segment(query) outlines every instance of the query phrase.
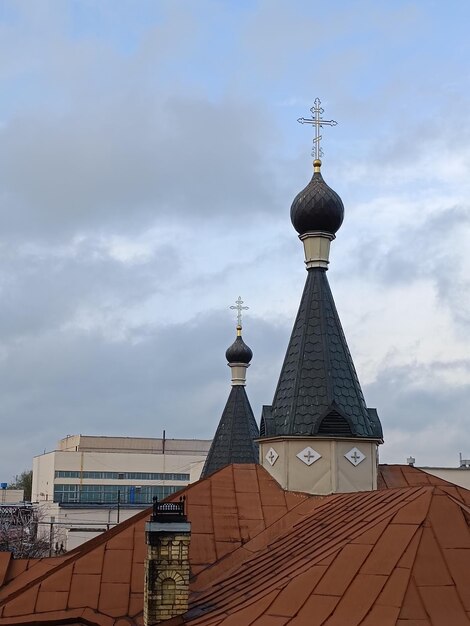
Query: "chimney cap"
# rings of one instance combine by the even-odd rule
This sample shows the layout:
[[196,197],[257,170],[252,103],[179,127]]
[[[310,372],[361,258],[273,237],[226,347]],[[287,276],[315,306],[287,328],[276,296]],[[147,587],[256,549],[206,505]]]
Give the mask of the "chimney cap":
[[151,518],[151,522],[170,523],[174,522],[177,523],[186,522],[187,518],[185,512],[185,496],[181,496],[178,502],[159,502],[156,496],[153,499],[153,509]]

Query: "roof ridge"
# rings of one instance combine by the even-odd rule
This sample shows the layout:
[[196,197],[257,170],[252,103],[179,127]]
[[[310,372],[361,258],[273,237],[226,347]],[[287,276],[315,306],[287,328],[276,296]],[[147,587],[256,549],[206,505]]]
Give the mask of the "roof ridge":
[[[248,551],[252,555],[256,554],[247,547],[256,540],[266,531],[281,523],[287,516],[295,513],[299,507],[305,505],[306,502],[317,499],[313,494],[299,494],[307,496],[299,500],[292,508],[288,509],[286,504],[287,511],[280,517],[274,520],[256,533],[247,541],[243,543],[233,551],[226,554],[212,563],[206,565],[203,569],[199,570],[192,581],[192,585],[197,584],[199,580],[216,568],[222,563],[234,558],[241,550]],[[237,562],[223,572],[226,574],[235,570],[241,564]],[[256,478],[259,486],[259,476],[257,471]],[[211,579],[211,585],[219,578]],[[200,590],[196,589],[195,592],[203,591],[204,587]],[[263,469],[261,465],[256,468]],[[289,492],[293,494],[298,492]],[[285,531],[279,531],[283,533]]]
[[415,551],[413,561],[410,567],[410,575],[402,599],[402,610],[403,608],[403,602],[413,584],[419,599],[421,607],[428,617],[431,624],[431,618],[428,611],[420,590],[423,585],[418,585],[413,574],[416,564],[416,560],[420,552],[425,537],[426,531],[431,534],[435,546],[438,551],[447,574],[448,578],[453,581],[456,594],[464,611],[466,604],[459,591],[459,587],[449,565],[447,556],[442,547],[440,539],[436,534],[433,521],[430,517],[434,497],[444,497],[456,504],[463,510],[464,516],[466,511],[470,516],[470,507],[465,503],[446,491],[447,487],[440,485],[430,485],[426,488],[431,491],[431,495],[423,521],[420,525],[421,531]]
[[3,584],[6,577],[12,556],[11,552],[4,551],[0,553],[0,589]]
[[[411,538],[402,555],[396,564],[398,568],[405,555],[412,545],[414,539],[417,537],[416,546],[414,550],[413,562],[409,569],[408,579],[405,587],[402,594],[401,598],[401,602],[400,611],[403,609],[403,605],[409,589],[412,584],[417,588],[416,584],[413,577],[413,568],[421,543],[423,536],[423,526],[424,525],[420,524],[412,538]],[[421,597],[420,598],[421,605],[424,611],[424,606]],[[429,622],[429,626],[431,626],[431,622]],[[399,620],[399,614],[397,618]],[[427,511],[426,515],[429,513]]]
[[[358,569],[355,576],[352,576],[349,582],[344,589],[342,594],[343,598],[354,583],[356,576],[360,574],[362,568],[370,556],[374,546],[375,546],[380,542],[386,531],[393,522],[396,516],[400,514],[406,504],[398,510],[390,519],[390,524],[385,524],[379,535],[375,538],[375,543],[371,545],[371,549],[367,554]],[[422,532],[421,526],[418,526],[413,534],[409,539],[407,544],[403,547],[403,551],[397,562],[397,567],[410,547],[417,534],[420,533],[419,538],[420,540]],[[371,605],[364,619],[372,612],[376,602],[383,591],[387,583],[386,582]],[[416,497],[408,503],[410,504],[423,496],[428,490],[420,490],[416,493]],[[328,571],[328,567],[323,574],[322,574],[312,590],[313,594],[321,582]],[[341,552],[341,548],[334,558],[332,564]],[[308,597],[299,609],[299,612],[308,600]],[[408,585],[411,578],[411,568],[410,570],[408,580]],[[431,497],[428,504],[428,509],[430,503]],[[416,545],[419,546],[419,540]],[[417,546],[415,551],[417,551]]]
[[259,430],[244,385],[232,385],[231,389],[221,416],[201,474],[202,477],[208,477],[216,470],[236,462],[243,463],[258,463],[258,445],[256,440],[259,436]]
[[[300,371],[297,370],[295,374],[293,398],[291,406],[292,411],[291,416],[291,422],[287,434],[291,435],[293,430],[295,417],[297,411],[298,399],[298,393],[300,382]],[[299,349],[299,354],[304,354],[308,324],[304,322],[302,330],[301,328],[301,333]],[[305,288],[306,292],[306,301],[305,305],[308,312],[311,307],[313,288],[312,286],[307,293],[307,283]],[[322,332],[321,336],[322,344],[326,343]],[[307,277],[307,282],[308,284],[310,272]],[[311,282],[315,282],[313,278]],[[327,388],[328,386],[328,380],[327,382]],[[300,309],[299,314],[300,316]]]
[[[42,624],[45,626],[60,626],[67,624],[85,626],[101,626],[97,621],[91,621],[90,617],[99,616],[107,620],[108,624],[110,623],[110,616],[97,610],[87,607],[67,608],[67,615],[64,619],[63,610],[55,609],[39,613],[35,613],[33,619],[27,614],[19,616],[5,617],[0,617],[0,624],[4,624],[8,626],[15,624],[21,624],[29,626],[38,626]],[[101,625],[104,623],[101,620]]]
[[[331,311],[340,335],[342,339],[343,346],[347,355],[346,366],[348,368],[350,377],[356,383],[353,387],[353,392],[356,396],[356,399],[359,405],[364,405],[366,412],[366,419],[369,418],[367,406],[354,363],[341,322],[334,300],[328,280],[326,279],[325,283],[325,288],[329,296],[331,303]],[[328,342],[330,339],[330,333],[328,333]],[[335,398],[333,401],[336,402]]]
[[[255,570],[267,571],[264,561],[269,553],[270,558],[269,579],[264,578],[253,591],[257,594],[264,592],[266,586],[284,584],[291,578],[289,573],[293,568],[299,573],[316,564],[354,539],[375,527],[379,523],[387,519],[392,520],[394,516],[402,507],[406,501],[412,501],[430,489],[426,486],[418,486],[414,488],[406,488],[393,491],[401,492],[402,498],[393,498],[385,512],[381,510],[372,520],[365,518],[361,520],[352,522],[352,527],[343,531],[345,525],[342,520],[338,520],[337,513],[329,511],[330,515],[334,520],[334,525],[338,532],[338,536],[333,538],[333,546],[326,538],[326,542],[321,548],[318,541],[313,542],[304,540],[299,543],[298,536],[296,543],[300,547],[294,563],[288,567],[278,569],[277,557],[272,552],[279,552],[279,543],[284,549],[284,554],[288,546],[284,539],[286,532],[292,534],[297,526],[297,534],[301,533],[305,534],[305,528],[301,528],[299,523],[277,537],[275,541],[278,545],[273,549],[273,543],[269,544],[259,552],[252,555],[240,565],[224,575],[211,581],[210,587],[198,593],[197,597],[189,612],[202,606],[209,601],[211,607],[210,598],[215,595],[220,595],[221,591],[226,587],[233,600],[245,598],[250,594],[252,577]],[[323,507],[323,503],[314,508],[307,517],[319,529],[324,529],[321,533],[324,537],[331,537],[332,526],[327,524],[327,519],[318,519],[318,515]],[[335,494],[335,498],[342,498],[346,514],[350,512],[347,505],[349,499],[342,496],[353,496],[358,494]],[[376,495],[386,494],[390,497],[391,492],[381,492],[375,491]],[[371,511],[367,509],[363,514],[370,517]],[[232,584],[236,579],[238,583],[237,588]],[[295,556],[295,552],[290,552],[291,556]],[[276,573],[273,578],[273,568]],[[363,495],[368,492],[359,492]]]
[[457,504],[460,508],[464,510],[464,512],[470,515],[470,506],[468,505],[464,502],[445,492],[441,491],[442,494],[445,495],[451,500]]
[[[334,517],[338,508],[340,509],[345,506],[341,503],[347,499],[351,499],[360,494],[363,498],[361,499],[367,501],[377,499],[373,496],[381,492],[375,491],[373,492],[365,491],[361,492],[338,494],[332,494],[311,511],[311,514],[321,514],[323,508],[327,507],[327,512],[330,517],[331,513]],[[399,497],[400,494],[394,492],[413,491],[413,499],[408,496],[404,498],[405,504],[409,499],[412,501],[421,495],[423,491],[430,489],[426,486],[417,486],[413,488],[399,488],[387,491],[385,497],[381,498],[381,501],[388,499],[388,496],[395,495]],[[297,520],[291,529],[286,529],[283,534],[275,538],[274,542],[281,541],[284,534],[290,534],[293,529],[308,521],[308,514],[302,519]],[[373,523],[375,524],[381,521],[380,514]],[[364,503],[359,503],[358,508],[362,508]],[[347,508],[347,513],[351,512],[351,508]],[[333,499],[337,501],[332,505],[331,503]],[[273,542],[269,544],[271,546]]]
[[[151,510],[150,506],[139,512],[108,530],[82,544],[62,557],[61,562],[54,566],[51,562],[51,567],[10,594],[6,595],[2,598],[3,593],[11,585],[15,582],[21,582],[21,577],[29,572],[31,574],[31,568],[26,569],[2,587],[0,587],[0,607],[13,599],[23,592],[40,583],[48,577],[53,575],[69,565],[73,565],[77,560],[103,545],[121,533],[124,532],[150,514]],[[198,480],[164,499],[164,501],[171,501],[186,491],[188,487],[198,484],[202,480]],[[49,558],[55,559],[55,557],[44,557],[38,561],[37,565],[45,561]]]
[[[12,600],[22,593],[68,566],[73,565],[80,559],[101,546],[106,546],[107,542],[132,527],[150,514],[151,506],[139,512],[96,537],[88,541],[62,556],[51,558],[50,567],[44,571],[42,570],[22,585],[21,581],[24,576],[31,576],[32,568],[25,569],[0,588],[0,607]],[[168,496],[163,501],[172,501],[205,481],[209,480],[210,489],[212,489],[211,478],[231,467],[232,482],[234,482],[233,464],[220,468],[208,477],[201,478]],[[38,566],[42,563],[46,563],[50,556],[38,560],[33,566]],[[9,587],[16,583],[20,586],[11,592],[7,593]],[[282,490],[280,486],[267,472],[263,470],[276,485]],[[253,469],[262,469],[259,465],[253,463]]]
[[334,403],[349,425],[352,435],[382,440],[382,429],[378,417],[368,411],[359,380],[324,269],[312,268],[308,273],[297,314],[286,351],[271,407],[270,416],[266,423],[266,436],[316,436],[323,415]]
[[[469,506],[463,499],[459,499],[461,498],[459,490],[462,489],[470,494],[470,490],[465,487],[460,486],[453,483],[449,483],[448,485],[436,485],[436,487],[439,491],[441,493],[452,499],[459,504],[463,504],[467,507]],[[459,498],[451,494],[446,490],[451,486],[459,495]]]
[[[463,605],[462,599],[458,593],[458,589],[448,565],[447,560],[443,552],[439,541],[434,531],[432,522],[428,518],[430,510],[432,498],[431,499],[425,519],[428,523],[424,530],[428,530],[432,535],[435,544],[446,569],[449,579],[454,581],[455,592],[456,592],[462,605]],[[418,595],[422,606],[431,621],[430,617],[426,608],[426,605],[420,591],[421,585],[418,585],[414,579],[413,572],[416,565],[416,558],[419,553],[426,532],[422,532],[418,542],[413,563],[410,569],[411,570],[410,579],[413,579],[416,589]],[[433,490],[436,493],[441,490],[436,486]],[[410,585],[410,581],[409,580],[406,590],[407,592]],[[441,493],[444,495],[449,495]]]

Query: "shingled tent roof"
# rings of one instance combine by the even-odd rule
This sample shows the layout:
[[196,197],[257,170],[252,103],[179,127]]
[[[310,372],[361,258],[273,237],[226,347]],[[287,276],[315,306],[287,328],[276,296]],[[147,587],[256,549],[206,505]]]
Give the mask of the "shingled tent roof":
[[[470,492],[408,466],[381,466],[378,491],[316,497],[283,491],[261,466],[232,465],[185,489],[192,528],[190,559],[193,573],[189,612],[166,622],[170,626],[186,624],[212,626],[412,626],[461,626],[470,624],[470,529]],[[141,625],[143,597],[144,523],[151,511],[145,511],[62,557],[30,561],[14,561],[4,554],[0,557],[0,624],[96,624],[102,626]]]
[[250,404],[244,386],[235,384],[231,389],[229,396],[205,462],[201,477],[204,478],[224,467],[233,463],[258,463],[258,445],[254,440],[259,437],[259,430]]
[[298,313],[287,350],[273,402],[272,407],[265,407],[261,427],[261,436],[318,435],[370,437],[382,440],[382,428],[375,410],[367,409],[359,382],[324,269],[312,267],[308,274]]

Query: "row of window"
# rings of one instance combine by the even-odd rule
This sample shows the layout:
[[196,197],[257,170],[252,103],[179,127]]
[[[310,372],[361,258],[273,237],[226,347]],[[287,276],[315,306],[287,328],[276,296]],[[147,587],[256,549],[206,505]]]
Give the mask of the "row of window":
[[185,481],[189,481],[191,475],[184,473],[163,473],[133,472],[112,472],[90,471],[70,471],[59,470],[55,471],[55,478],[76,478],[106,480],[110,479],[117,480],[164,480]]
[[80,485],[58,484],[54,486],[54,502],[65,503],[87,503],[91,504],[104,503],[118,503],[118,500],[122,504],[151,504],[155,496],[160,500],[180,489],[176,486],[164,486],[160,485],[150,486],[108,485]]

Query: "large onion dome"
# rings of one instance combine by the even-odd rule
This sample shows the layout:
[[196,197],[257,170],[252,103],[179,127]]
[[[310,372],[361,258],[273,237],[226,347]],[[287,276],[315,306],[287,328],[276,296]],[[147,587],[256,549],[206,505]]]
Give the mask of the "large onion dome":
[[226,354],[226,359],[229,364],[238,363],[249,364],[253,356],[252,350],[246,345],[241,336],[241,329],[239,326],[237,329],[237,335],[236,339],[232,345],[227,349]]
[[321,161],[317,159],[314,162],[314,173],[312,178],[308,185],[295,197],[291,207],[291,220],[294,227],[301,236],[307,232],[318,231],[334,234],[338,231],[342,223],[344,215],[344,208],[343,203],[339,195],[325,183],[320,171]]

